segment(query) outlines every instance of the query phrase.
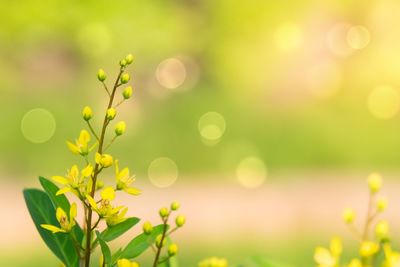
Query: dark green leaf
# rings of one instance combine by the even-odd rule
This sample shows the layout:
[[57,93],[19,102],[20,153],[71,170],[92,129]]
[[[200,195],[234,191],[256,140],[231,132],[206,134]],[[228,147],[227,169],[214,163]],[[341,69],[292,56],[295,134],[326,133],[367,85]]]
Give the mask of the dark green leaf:
[[[70,208],[70,204],[68,200],[65,195],[61,195],[57,196],[56,194],[59,189],[54,183],[47,179],[43,177],[39,177],[39,180],[42,186],[47,193],[47,194],[52,202],[55,209],[58,207],[62,208],[65,211],[69,214]],[[76,225],[73,230],[75,236],[79,243],[82,243],[82,240],[84,235],[83,231],[77,222]]]
[[131,217],[120,223],[116,225],[109,227],[101,233],[102,239],[107,242],[111,241],[120,236],[123,234],[140,221],[140,219],[135,217]]
[[121,255],[121,258],[125,258],[130,259],[135,258],[140,255],[155,242],[157,236],[162,233],[164,229],[164,225],[159,225],[153,228],[153,232],[149,235],[144,234],[144,233],[139,235],[136,237],[126,246]]
[[101,249],[104,259],[105,264],[110,265],[112,260],[111,256],[111,252],[106,242],[102,239],[101,234],[97,231],[96,230],[97,239],[100,245]]
[[30,214],[39,233],[46,244],[53,253],[68,267],[79,267],[79,258],[71,240],[69,235],[64,233],[58,233],[54,234],[43,228],[39,225],[44,224],[59,225],[59,224],[55,216],[55,209],[48,195],[43,191],[36,189],[25,189],[23,192],[26,204]]

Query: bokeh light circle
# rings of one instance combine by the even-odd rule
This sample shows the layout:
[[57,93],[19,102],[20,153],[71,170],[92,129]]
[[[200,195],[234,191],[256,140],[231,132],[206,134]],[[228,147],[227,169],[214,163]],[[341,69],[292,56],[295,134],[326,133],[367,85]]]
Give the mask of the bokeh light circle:
[[369,95],[367,102],[368,108],[372,115],[380,119],[389,119],[395,116],[399,110],[400,106],[400,96],[399,91],[390,86],[384,85],[385,86],[380,86],[372,90]]
[[274,39],[275,37],[275,43],[278,49],[283,52],[290,52],[295,50],[298,49],[303,42],[303,33],[301,28],[296,24],[291,22],[288,22],[281,25],[276,29]]
[[29,141],[33,143],[43,143],[47,141],[54,135],[56,128],[56,122],[52,113],[45,109],[41,108],[36,108],[26,112],[21,121],[21,130],[24,137]]
[[338,23],[333,26],[328,32],[326,42],[327,40],[327,45],[330,51],[335,55],[345,57],[350,55],[354,52],[353,48],[349,46],[347,39],[347,35],[351,27],[349,24],[343,23]]
[[256,188],[261,186],[264,182],[267,177],[267,169],[265,164],[260,158],[253,156],[247,157],[241,160],[236,169],[236,175],[238,180],[241,185],[247,188]]
[[165,188],[170,186],[174,184],[178,177],[178,168],[176,164],[172,159],[165,157],[161,157],[156,159],[151,162],[148,168],[148,176],[152,184],[160,188]]
[[176,58],[168,58],[160,63],[157,68],[156,73],[156,78],[160,85],[168,89],[175,89],[182,85],[185,81],[187,72],[184,63],[180,60]]
[[212,145],[218,143],[222,137],[225,131],[226,127],[226,123],[225,119],[220,113],[216,112],[207,112],[201,116],[198,122],[198,129],[201,137],[204,143],[207,144]]
[[370,33],[367,28],[366,28],[362,26],[353,26],[348,30],[347,35],[347,42],[350,47],[354,49],[362,49],[366,47],[369,44],[370,40]]

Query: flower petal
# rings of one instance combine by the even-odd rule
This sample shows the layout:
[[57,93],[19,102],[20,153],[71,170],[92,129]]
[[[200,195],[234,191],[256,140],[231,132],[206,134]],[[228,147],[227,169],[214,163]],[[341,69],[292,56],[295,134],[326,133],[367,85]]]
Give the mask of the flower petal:
[[69,180],[67,178],[60,176],[52,176],[52,178],[55,182],[65,185],[69,184]]
[[122,189],[126,192],[132,195],[133,195],[137,196],[141,194],[141,190],[138,189],[133,187],[125,187],[127,188]]
[[65,187],[61,189],[60,189],[56,192],[56,196],[58,196],[66,193],[71,191],[71,188],[69,187]]
[[40,226],[45,229],[51,231],[52,233],[63,232],[65,233],[66,231],[58,227],[52,225],[46,224],[41,224]]
[[113,188],[111,187],[106,187],[106,189],[105,187],[101,193],[101,195],[102,199],[111,201],[114,200],[115,196],[115,192]]
[[80,149],[74,144],[68,141],[66,142],[69,149],[69,150],[75,154],[80,154]]

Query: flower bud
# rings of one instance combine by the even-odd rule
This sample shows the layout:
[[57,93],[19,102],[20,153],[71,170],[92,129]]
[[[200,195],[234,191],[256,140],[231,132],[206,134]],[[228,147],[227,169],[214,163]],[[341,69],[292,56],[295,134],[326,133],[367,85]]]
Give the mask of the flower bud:
[[387,208],[388,202],[387,198],[382,197],[378,199],[377,202],[376,206],[378,211],[381,212],[382,212]]
[[107,119],[109,120],[113,120],[115,118],[116,114],[116,110],[113,108],[109,108],[106,113]]
[[373,173],[369,175],[368,180],[369,190],[370,188],[371,193],[375,193],[379,191],[382,185],[382,179],[380,174],[376,173]]
[[125,73],[121,75],[120,80],[122,84],[125,84],[129,82],[130,78],[130,77],[128,73]]
[[186,220],[185,216],[181,215],[179,215],[178,217],[177,215],[175,222],[177,227],[181,227],[185,224]]
[[342,217],[345,223],[350,224],[354,221],[355,217],[355,213],[353,209],[349,208],[346,208],[343,212]]
[[106,74],[103,69],[99,69],[98,74],[97,72],[97,76],[98,80],[102,82],[106,80]]
[[164,207],[159,210],[159,215],[163,218],[167,217],[169,214],[169,210],[166,208]]
[[139,267],[139,264],[136,262],[131,262],[130,260],[123,258],[124,259],[119,259],[117,262],[117,267]]
[[124,99],[128,99],[132,96],[132,92],[133,90],[131,86],[129,86],[125,88],[122,94]]
[[128,64],[127,63],[126,59],[122,59],[120,62],[120,66],[123,67],[124,67]]
[[168,255],[171,256],[171,257],[176,255],[178,251],[178,246],[175,244],[171,244],[170,246],[169,244],[168,251]]
[[88,121],[93,117],[93,113],[91,108],[89,106],[85,106],[82,112],[83,119],[86,121]]
[[96,189],[102,189],[104,186],[105,185],[103,181],[99,180],[97,180],[96,185]]
[[122,121],[118,122],[115,126],[115,133],[118,137],[119,136],[125,133],[126,125],[124,121]]
[[113,159],[111,155],[107,154],[102,154],[96,153],[95,158],[95,162],[104,168],[106,168],[112,166],[113,162]]
[[348,267],[363,267],[361,261],[359,259],[355,258],[356,259],[351,259],[353,260],[349,263]]
[[171,203],[171,210],[174,211],[178,210],[180,207],[180,203],[177,201],[175,201]]
[[156,238],[155,242],[157,247],[159,248],[165,245],[165,237],[162,243],[161,245],[162,236],[160,233]]
[[372,256],[377,253],[379,249],[379,245],[374,242],[370,241],[363,241],[360,246],[359,252],[362,257],[367,258]]
[[147,221],[143,224],[143,231],[146,235],[150,235],[153,231],[153,228],[151,223]]
[[388,238],[389,236],[389,226],[388,222],[383,220],[376,224],[375,229],[375,233],[378,239],[383,240]]
[[134,59],[132,54],[128,54],[125,59],[127,64],[131,64],[132,63]]

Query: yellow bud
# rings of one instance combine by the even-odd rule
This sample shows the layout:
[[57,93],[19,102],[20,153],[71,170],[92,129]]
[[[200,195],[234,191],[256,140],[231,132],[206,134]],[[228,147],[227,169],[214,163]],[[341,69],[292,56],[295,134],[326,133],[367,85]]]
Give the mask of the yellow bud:
[[162,243],[161,245],[162,236],[160,233],[156,238],[155,242],[157,247],[159,248],[165,245],[165,240],[164,238]]
[[164,207],[159,210],[159,215],[163,218],[167,217],[169,214],[169,210],[166,208]]
[[174,211],[178,210],[180,207],[180,203],[177,201],[175,201],[171,203],[171,210]]
[[376,207],[377,205],[377,210],[380,212],[382,212],[387,208],[388,202],[387,198],[382,197],[378,199],[377,202]]
[[370,241],[363,241],[360,246],[359,252],[362,257],[367,258],[372,256],[377,253],[379,249],[379,245],[374,242]]
[[375,233],[378,238],[382,240],[383,239],[387,239],[389,236],[389,226],[388,222],[383,220],[376,224],[375,229]]
[[85,106],[82,112],[83,119],[86,121],[88,121],[93,117],[93,113],[91,108],[89,106]]
[[102,189],[104,186],[105,185],[103,181],[99,180],[97,180],[96,185],[96,189]]
[[98,80],[102,82],[106,80],[106,75],[103,69],[99,69],[99,72],[98,70],[97,76]]
[[116,114],[116,110],[113,108],[109,108],[106,113],[107,119],[109,120],[113,120],[115,118]]
[[336,237],[332,239],[330,243],[330,249],[333,256],[338,257],[340,256],[343,250],[342,243],[341,239],[337,237]]
[[185,216],[181,215],[179,215],[178,217],[177,215],[175,222],[177,227],[181,227],[185,224],[186,220]]
[[117,262],[117,267],[139,267],[139,264],[136,262],[132,262],[127,259],[123,258],[124,259],[119,259]]
[[143,225],[143,231],[146,235],[150,235],[152,233],[153,229],[152,224],[150,222],[146,221]]
[[362,264],[360,260],[358,259],[354,259],[349,263],[348,267],[362,267]]
[[355,214],[354,210],[350,208],[346,208],[343,212],[342,217],[345,223],[351,224],[354,220],[355,218]]
[[123,67],[124,67],[128,64],[127,63],[126,59],[122,59],[120,62],[120,66]]
[[120,80],[122,84],[125,84],[129,82],[130,78],[130,77],[128,73],[125,73],[121,75]]
[[376,173],[371,173],[368,178],[368,182],[369,188],[372,193],[375,193],[379,191],[382,185],[382,179],[380,174]]
[[168,255],[171,256],[175,256],[177,254],[178,250],[178,246],[175,244],[171,244],[170,246],[169,244],[168,251]]
[[133,90],[131,86],[129,86],[125,88],[122,94],[124,99],[128,99],[132,96],[132,92]]
[[133,62],[134,58],[132,54],[128,54],[125,59],[127,63],[127,64],[131,64]]
[[113,162],[113,159],[111,155],[107,154],[102,154],[96,153],[95,158],[95,162],[104,168],[106,168],[112,166]]
[[115,133],[118,137],[119,136],[125,133],[126,127],[126,125],[124,121],[122,121],[118,122],[115,126]]

